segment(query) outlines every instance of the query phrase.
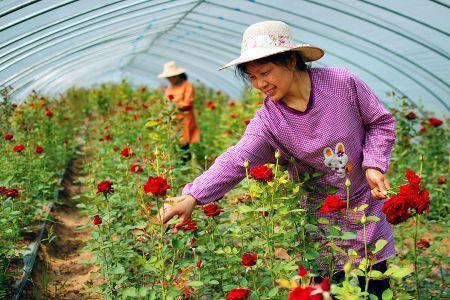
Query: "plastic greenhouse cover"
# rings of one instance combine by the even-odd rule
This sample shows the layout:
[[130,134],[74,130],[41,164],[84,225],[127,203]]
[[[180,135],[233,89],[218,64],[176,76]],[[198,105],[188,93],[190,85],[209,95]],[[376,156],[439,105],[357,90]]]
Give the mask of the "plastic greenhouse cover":
[[239,55],[242,33],[249,24],[270,19],[282,20],[290,25],[297,42],[317,45],[325,49],[326,55],[312,66],[339,66],[348,68],[364,79],[387,104],[392,101],[384,92],[394,91],[401,96],[406,95],[412,102],[425,104],[426,108],[448,115],[450,111],[450,2],[415,0],[404,1],[370,0],[353,1],[335,0],[252,0],[205,1],[187,0],[67,1],[46,0],[42,1],[0,1],[0,86],[13,86],[13,100],[20,103],[32,89],[53,95],[73,86],[87,86],[103,82],[116,82],[125,77],[134,83],[155,87],[166,83],[157,77],[165,61],[174,60],[187,69],[190,77],[216,89],[227,92],[233,97],[240,97],[244,85],[230,69],[219,73],[216,69]]

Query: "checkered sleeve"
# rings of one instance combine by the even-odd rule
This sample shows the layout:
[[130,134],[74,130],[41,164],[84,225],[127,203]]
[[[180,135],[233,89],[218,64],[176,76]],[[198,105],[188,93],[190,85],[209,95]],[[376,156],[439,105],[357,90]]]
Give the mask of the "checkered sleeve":
[[364,169],[371,168],[379,169],[381,172],[386,173],[388,169],[392,151],[395,140],[395,121],[393,115],[387,111],[372,89],[362,80],[355,75],[350,74],[351,84],[354,100],[359,111],[363,123],[365,127],[365,140],[363,148],[363,161],[362,165]]
[[193,181],[185,186],[182,193],[184,195],[190,195],[197,199],[197,204],[206,204],[220,199],[230,190],[241,181],[245,178],[246,174],[244,166],[244,161],[249,160],[250,168],[274,161],[274,149],[268,141],[268,136],[265,132],[262,120],[256,115],[249,124],[244,134],[238,143],[231,147],[217,158],[212,166]]

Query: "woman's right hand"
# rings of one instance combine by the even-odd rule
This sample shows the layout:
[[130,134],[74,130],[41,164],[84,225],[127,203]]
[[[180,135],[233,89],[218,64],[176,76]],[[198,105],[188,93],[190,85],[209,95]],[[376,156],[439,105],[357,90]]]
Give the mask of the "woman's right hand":
[[166,223],[170,220],[175,216],[177,216],[181,219],[179,223],[175,224],[175,228],[182,226],[183,222],[185,223],[191,216],[196,204],[197,204],[197,200],[193,197],[189,195],[183,195],[183,196],[168,198],[165,201],[164,208],[161,214],[163,217],[163,223]]

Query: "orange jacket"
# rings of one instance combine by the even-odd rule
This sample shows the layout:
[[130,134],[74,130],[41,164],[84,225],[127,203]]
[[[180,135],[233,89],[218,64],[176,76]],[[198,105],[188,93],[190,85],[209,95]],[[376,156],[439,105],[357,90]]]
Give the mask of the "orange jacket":
[[180,141],[181,144],[185,144],[192,143],[199,141],[199,130],[195,120],[194,107],[195,89],[189,81],[185,80],[181,85],[173,86],[169,86],[165,91],[165,97],[174,104],[181,112],[176,116],[182,127],[182,137]]

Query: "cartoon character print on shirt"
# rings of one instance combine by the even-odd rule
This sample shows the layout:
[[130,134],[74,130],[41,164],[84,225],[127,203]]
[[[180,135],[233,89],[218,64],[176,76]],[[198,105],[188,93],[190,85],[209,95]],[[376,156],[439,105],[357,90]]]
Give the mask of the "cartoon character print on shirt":
[[332,148],[328,147],[323,149],[324,160],[324,164],[331,169],[336,171],[338,178],[345,178],[347,173],[351,172],[352,166],[351,162],[349,162],[349,158],[345,152],[345,148],[343,143],[339,142],[335,147],[335,152]]

